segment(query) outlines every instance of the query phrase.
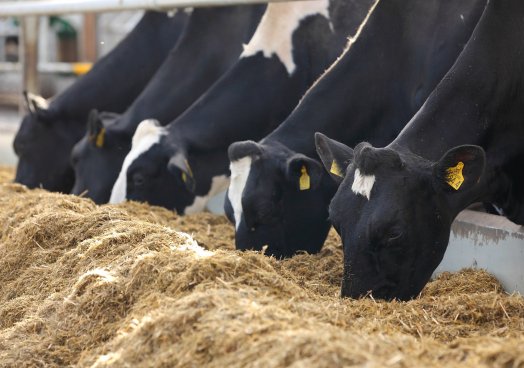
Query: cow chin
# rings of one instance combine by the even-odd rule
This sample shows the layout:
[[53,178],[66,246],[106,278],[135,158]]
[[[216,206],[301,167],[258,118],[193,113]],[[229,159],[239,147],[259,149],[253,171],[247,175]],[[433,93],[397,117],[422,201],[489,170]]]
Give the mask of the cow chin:
[[271,256],[280,259],[292,257],[296,251],[296,246],[287,243],[285,239],[284,228],[281,224],[267,225],[260,225],[254,230],[249,230],[242,224],[237,230],[235,238],[235,244],[237,249],[242,250],[248,250],[263,251],[266,256]]
[[[445,251],[445,246],[440,249],[425,256],[413,258],[406,256],[406,263],[402,264],[396,269],[383,270],[378,274],[373,271],[368,271],[375,268],[367,260],[360,257],[345,264],[341,290],[341,296],[357,299],[371,295],[374,299],[407,301],[417,297],[430,279],[434,271],[442,259]],[[353,263],[357,267],[352,267]]]
[[284,232],[283,228],[280,224],[270,225],[260,225],[254,230],[249,230],[242,222],[236,232],[235,241],[236,249],[241,250],[246,250],[263,251],[266,256],[273,256],[277,258],[290,258],[293,254],[293,250],[288,247],[287,246],[284,240]]
[[[365,270],[359,270],[359,267],[352,267],[351,263],[349,264],[344,264],[344,274],[341,289],[341,296],[356,299],[358,299],[369,296],[375,299],[390,300],[394,299],[405,300],[409,299],[408,293],[403,289],[402,284],[398,282],[398,279],[389,279],[383,274],[377,274],[374,272],[362,272]],[[367,261],[365,260],[361,260],[360,262],[355,263],[361,265]]]
[[16,172],[15,182],[26,186],[30,189],[33,189],[39,187],[41,183],[34,178],[41,176],[33,166],[21,161],[19,161]]
[[74,173],[72,169],[66,165],[64,170],[46,171],[39,167],[34,167],[20,161],[19,163],[14,181],[24,185],[31,189],[38,188],[42,188],[49,191],[69,194],[74,182]]
[[367,283],[359,283],[357,280],[344,277],[341,290],[341,296],[355,299],[359,299],[364,297],[369,296],[375,299],[390,301],[394,299],[402,301],[407,301],[416,297],[420,292],[425,284],[430,279],[424,281],[420,286],[416,287],[412,285],[407,286],[398,284],[387,280],[381,280],[371,284]]
[[279,223],[268,225],[259,225],[255,230],[249,230],[242,222],[236,231],[235,241],[237,250],[249,250],[264,251],[265,255],[274,257],[280,259],[292,257],[301,251],[312,253],[317,253],[321,249],[330,226],[324,226],[321,228],[315,227],[313,232],[295,231],[280,221]]

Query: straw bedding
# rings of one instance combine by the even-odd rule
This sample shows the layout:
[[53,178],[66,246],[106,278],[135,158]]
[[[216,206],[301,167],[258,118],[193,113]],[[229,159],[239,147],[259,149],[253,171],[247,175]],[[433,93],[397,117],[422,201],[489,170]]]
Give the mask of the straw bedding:
[[233,252],[233,229],[223,217],[204,214],[181,218],[169,211],[131,202],[118,206],[97,206],[87,199],[32,190],[13,184],[0,184],[0,367],[73,365],[83,367],[135,366],[226,367],[333,367],[337,366],[396,367],[480,367],[524,367],[524,300],[519,296],[505,294],[496,280],[485,272],[468,270],[455,274],[445,274],[429,284],[418,299],[410,302],[380,302],[369,299],[355,301],[338,298],[342,254],[336,234],[332,234],[320,255],[300,255],[285,261],[277,261],[253,252]]

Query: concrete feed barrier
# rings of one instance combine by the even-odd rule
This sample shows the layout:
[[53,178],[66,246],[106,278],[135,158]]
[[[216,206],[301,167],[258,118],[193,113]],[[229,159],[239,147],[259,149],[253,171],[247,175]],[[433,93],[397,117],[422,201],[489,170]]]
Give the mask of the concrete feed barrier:
[[504,217],[469,210],[465,210],[459,214],[452,227],[449,244],[443,260],[436,270],[435,275],[445,271],[455,272],[465,267],[479,268],[484,269],[498,278],[507,292],[518,292],[524,296],[524,227],[515,224]]

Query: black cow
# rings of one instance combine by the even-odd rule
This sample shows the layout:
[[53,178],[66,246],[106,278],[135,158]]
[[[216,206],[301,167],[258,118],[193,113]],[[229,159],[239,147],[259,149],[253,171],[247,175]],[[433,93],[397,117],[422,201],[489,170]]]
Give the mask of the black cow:
[[[196,8],[191,15],[186,30],[177,46],[170,54],[149,84],[135,101],[120,118],[114,122],[104,125],[93,113],[88,124],[88,132],[73,150],[72,159],[75,172],[75,183],[72,193],[79,194],[84,192],[97,203],[104,203],[109,200],[112,187],[116,180],[124,159],[130,149],[133,135],[139,123],[145,119],[155,119],[165,125],[184,111],[224,73],[234,64],[242,50],[242,45],[250,39],[264,11],[264,5]],[[99,145],[93,137],[104,136],[103,145]]]
[[40,187],[53,191],[69,193],[73,187],[74,173],[70,163],[70,153],[75,143],[84,135],[89,111],[94,108],[119,112],[123,112],[143,89],[176,42],[186,23],[187,14],[181,10],[173,17],[168,17],[165,13],[147,12],[136,26],[111,52],[96,63],[91,71],[77,81],[49,104],[46,100],[38,96],[26,95],[26,101],[29,112],[24,118],[14,141],[14,149],[19,158],[15,181],[31,188]]
[[314,132],[319,131],[335,136],[347,144],[353,144],[365,138],[379,145],[389,143],[416,111],[453,63],[467,41],[484,8],[485,0],[472,0],[457,2],[406,0],[380,1],[356,40],[345,53],[309,91],[286,121],[260,142],[237,142],[229,148],[232,178],[225,206],[228,217],[236,226],[236,248],[261,250],[267,244],[266,254],[282,257],[290,256],[300,250],[314,253],[321,249],[330,227],[328,219],[328,205],[337,188],[323,171],[315,151]]
[[180,214],[201,211],[211,196],[226,189],[229,179],[227,148],[233,142],[240,139],[261,138],[284,120],[304,92],[341,52],[347,41],[347,35],[353,33],[369,10],[369,2],[337,0],[333,1],[322,0],[276,4],[270,4],[260,24],[237,64],[195,104],[178,119],[174,121],[165,129],[156,128],[149,121],[137,131],[133,143],[133,149],[124,163],[120,176],[113,190],[112,203],[126,198],[143,201],[177,210]]
[[401,133],[386,148],[375,148],[366,143],[358,144],[354,150],[321,136],[317,140],[319,153],[328,169],[334,165],[341,169],[342,181],[330,207],[330,218],[343,240],[345,257],[342,296],[359,297],[370,292],[377,298],[406,300],[414,297],[420,292],[443,257],[448,243],[451,223],[458,213],[472,203],[480,201],[490,203],[501,209],[508,218],[518,224],[524,224],[524,172],[521,164],[524,157],[524,60],[522,56],[524,52],[524,2],[517,0],[490,0],[466,47],[456,62],[419,111]]

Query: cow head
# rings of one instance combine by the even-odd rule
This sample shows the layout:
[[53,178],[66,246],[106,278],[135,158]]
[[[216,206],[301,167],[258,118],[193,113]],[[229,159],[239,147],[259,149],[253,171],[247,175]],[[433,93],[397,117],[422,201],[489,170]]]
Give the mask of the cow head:
[[111,203],[117,203],[127,199],[145,202],[175,210],[180,214],[188,214],[201,211],[205,208],[208,199],[214,195],[226,189],[228,181],[227,176],[227,167],[225,154],[220,152],[197,152],[189,153],[183,144],[174,141],[167,135],[168,131],[152,119],[141,122],[134,135],[131,150],[125,159],[111,195]]
[[235,224],[236,232],[236,249],[246,249],[261,250],[266,246],[266,254],[278,257],[289,257],[301,250],[313,253],[320,251],[330,226],[327,211],[330,198],[334,191],[333,185],[323,172],[320,162],[292,151],[282,145],[272,144],[260,144],[250,141],[233,143],[229,149],[231,180],[225,205],[226,214],[231,222]]
[[119,115],[105,112],[99,114],[96,110],[92,110],[88,118],[86,135],[75,145],[71,155],[71,160],[75,173],[75,181],[72,193],[77,195],[84,194],[97,203],[104,203],[108,202],[112,186],[117,176],[123,160],[129,148],[129,139],[127,135],[113,128]]
[[40,187],[53,191],[69,193],[73,185],[74,175],[69,160],[70,151],[75,143],[80,137],[82,133],[74,128],[79,125],[75,118],[70,116],[49,105],[45,99],[39,96],[24,92],[25,101],[28,112],[22,121],[13,143],[14,150],[18,157],[18,163],[15,181],[31,188]]
[[389,148],[375,148],[366,143],[358,144],[354,150],[317,133],[316,138],[317,151],[330,175],[340,186],[330,205],[330,218],[335,228],[342,238],[344,250],[344,275],[342,285],[342,295],[356,298],[371,293],[375,298],[407,300],[418,295],[443,257],[448,243],[451,224],[456,215],[471,202],[479,186],[478,182],[484,170],[485,156],[482,147],[466,145],[449,150],[438,162],[432,162],[408,152],[397,151]]

